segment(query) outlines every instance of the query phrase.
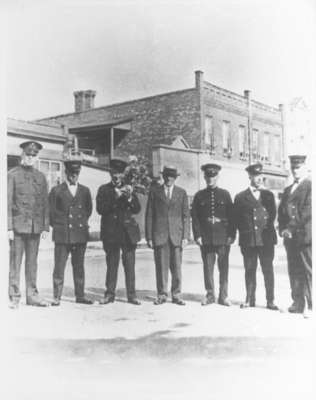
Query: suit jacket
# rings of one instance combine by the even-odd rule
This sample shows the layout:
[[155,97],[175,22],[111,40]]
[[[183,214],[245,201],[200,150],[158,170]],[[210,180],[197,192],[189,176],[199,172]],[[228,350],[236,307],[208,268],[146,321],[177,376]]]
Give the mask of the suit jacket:
[[267,245],[273,245],[277,243],[277,238],[274,223],[276,216],[276,206],[274,196],[272,192],[268,190],[261,190],[260,195],[260,199],[256,200],[249,188],[236,195],[234,203],[234,219],[236,228],[239,232],[239,245],[242,247],[251,247]]
[[[192,225],[194,238],[195,240],[201,237],[203,245],[226,245],[228,236],[229,237],[235,238],[235,230],[233,220],[233,205],[231,197],[228,191],[217,187],[214,191],[214,205],[212,208],[211,199],[211,188],[207,188],[197,192],[193,199],[191,215],[192,215]],[[220,221],[212,224],[212,216],[217,217]],[[214,206],[214,211],[212,214],[212,209]]]
[[140,230],[138,225],[133,216],[133,214],[138,214],[141,208],[139,201],[135,193],[132,194],[132,200],[129,202],[125,196],[121,196],[120,198],[116,198],[114,184],[111,182],[101,186],[98,190],[96,201],[97,212],[101,215],[101,240],[106,244],[125,244],[129,242],[135,246],[140,239]]
[[285,188],[279,207],[278,212],[279,234],[285,229],[289,229],[293,235],[293,239],[297,241],[299,244],[304,245],[311,244],[312,240],[312,211],[311,207],[312,185],[311,180],[307,178],[302,181],[292,193],[291,192],[292,185]]
[[174,246],[182,246],[182,239],[189,239],[189,228],[190,219],[187,194],[185,190],[177,186],[173,186],[172,196],[170,200],[168,200],[165,194],[164,185],[152,189],[149,194],[148,199],[145,218],[145,235],[147,241],[152,240],[154,246],[160,246],[166,243],[169,238]]
[[92,203],[90,191],[87,187],[80,184],[79,183],[74,197],[69,190],[67,183],[63,181],[63,183],[53,187],[49,195],[50,213],[50,223],[53,228],[53,241],[56,243],[63,243],[67,244],[74,243],[84,243],[88,241],[89,235],[89,230],[88,221],[92,211]]
[[18,233],[33,233],[38,234],[44,231],[49,231],[49,217],[48,192],[46,179],[43,173],[32,167],[17,166],[8,172],[7,203],[8,230],[13,230]]

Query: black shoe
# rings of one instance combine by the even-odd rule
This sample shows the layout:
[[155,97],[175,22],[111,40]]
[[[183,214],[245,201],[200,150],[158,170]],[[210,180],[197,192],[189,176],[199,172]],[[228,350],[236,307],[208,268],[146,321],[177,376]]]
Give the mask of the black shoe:
[[210,298],[208,298],[206,297],[201,303],[202,306],[205,306],[215,303],[215,300]]
[[128,303],[135,305],[141,305],[141,302],[136,298],[130,298],[132,299],[128,299]]
[[167,299],[164,297],[156,297],[158,298],[154,300],[154,305],[160,305],[164,303],[166,303]]
[[100,303],[98,304],[105,305],[111,303],[113,303],[115,299],[114,297],[110,296],[106,296],[98,302]]
[[256,306],[254,301],[248,302],[247,301],[245,302],[240,304],[240,308],[243,308],[241,309],[245,308],[254,307]]
[[76,303],[90,305],[94,304],[93,303],[93,301],[84,297],[82,298],[76,298]]
[[291,313],[302,313],[304,312],[304,308],[303,306],[299,306],[298,304],[294,302],[288,309],[288,312]]
[[229,307],[230,305],[231,307],[231,302],[226,298],[224,299],[218,299],[218,304]]
[[47,301],[43,300],[33,300],[35,301],[30,300],[29,302],[28,300],[26,304],[31,306],[42,307],[48,307],[50,305]]
[[266,308],[270,310],[279,310],[279,308],[273,303],[275,302],[268,302]]
[[172,301],[172,303],[183,306],[186,304],[182,299],[178,298],[173,298]]
[[56,298],[53,298],[55,299],[51,302],[51,306],[60,306],[60,299]]

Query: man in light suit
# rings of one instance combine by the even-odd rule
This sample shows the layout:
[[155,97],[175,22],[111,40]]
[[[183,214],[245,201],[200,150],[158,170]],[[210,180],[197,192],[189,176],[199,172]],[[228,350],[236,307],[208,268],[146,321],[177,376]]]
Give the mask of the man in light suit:
[[53,283],[54,299],[52,303],[53,306],[59,306],[62,294],[64,279],[64,273],[67,260],[70,252],[73,272],[76,302],[83,304],[93,304],[91,300],[85,297],[84,290],[84,281],[85,277],[84,268],[84,258],[89,235],[88,220],[92,212],[92,202],[89,188],[78,183],[78,179],[81,168],[81,154],[77,154],[64,161],[66,177],[66,181],[52,188],[49,195],[50,213],[50,223],[53,228],[53,241],[55,242],[54,259]]
[[162,173],[164,184],[152,189],[149,194],[145,219],[145,234],[147,243],[149,247],[154,249],[154,253],[156,272],[156,280],[158,296],[153,304],[159,305],[167,302],[168,292],[168,273],[170,268],[172,278],[171,293],[173,303],[179,305],[185,305],[185,303],[181,298],[181,276],[182,248],[187,244],[189,237],[189,227],[190,219],[187,194],[185,190],[175,185],[175,181],[179,174],[176,168],[172,166],[165,166]]
[[312,213],[311,206],[312,186],[310,178],[307,176],[305,162],[306,156],[300,155],[290,155],[291,170],[294,180],[293,184],[285,188],[279,207],[278,213],[279,231],[280,236],[284,238],[284,243],[287,254],[288,266],[288,271],[290,280],[291,292],[293,303],[288,310],[292,313],[301,313],[312,310]]

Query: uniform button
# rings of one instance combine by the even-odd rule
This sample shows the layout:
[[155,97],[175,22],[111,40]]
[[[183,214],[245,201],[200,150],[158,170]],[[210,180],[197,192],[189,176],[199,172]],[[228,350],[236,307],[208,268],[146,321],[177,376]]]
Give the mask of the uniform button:
[[72,218],[72,215],[70,213],[69,218]]
[[82,224],[78,225],[81,227],[82,227]]
[[258,219],[256,218],[258,217],[254,217],[254,220]]
[[256,225],[255,227],[256,231],[258,228]]
[[69,227],[72,228],[72,226],[73,225],[69,224]]

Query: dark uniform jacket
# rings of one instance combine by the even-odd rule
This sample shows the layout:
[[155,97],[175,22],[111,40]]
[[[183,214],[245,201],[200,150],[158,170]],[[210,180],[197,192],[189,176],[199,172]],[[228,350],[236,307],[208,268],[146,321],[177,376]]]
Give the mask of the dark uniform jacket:
[[89,235],[89,231],[88,220],[92,212],[92,203],[90,191],[87,187],[80,184],[78,184],[77,190],[75,196],[72,195],[66,182],[64,182],[52,188],[52,189],[49,195],[50,213],[50,223],[53,228],[53,240],[57,243],[63,243],[67,244],[74,243],[84,243],[88,241]]
[[256,200],[249,188],[248,189],[236,195],[234,203],[234,217],[235,225],[239,232],[239,245],[242,247],[251,247],[267,245],[273,245],[277,243],[277,238],[274,223],[276,216],[276,206],[274,196],[272,192],[268,190],[261,190],[260,195],[260,199]]
[[45,230],[49,232],[49,219],[48,192],[46,179],[43,173],[32,167],[17,166],[8,172],[7,202],[8,210],[7,214],[8,218],[8,230],[13,230],[18,233],[33,233],[38,234]]
[[194,239],[202,238],[203,245],[213,245],[215,246],[227,244],[227,237],[235,238],[235,231],[233,221],[233,205],[231,197],[228,191],[217,187],[214,189],[206,188],[197,192],[193,199],[192,208],[192,223]]
[[152,189],[149,194],[148,199],[145,220],[145,235],[147,241],[152,240],[154,246],[163,246],[170,238],[171,242],[174,246],[182,246],[182,239],[189,239],[190,222],[190,218],[187,194],[185,190],[175,185],[174,185],[170,201],[166,198],[164,185],[161,185]]
[[101,215],[101,240],[107,244],[127,244],[125,243],[136,244],[140,239],[140,230],[138,225],[133,216],[133,214],[138,214],[140,211],[140,204],[136,194],[132,193],[132,200],[129,202],[125,196],[121,196],[120,198],[116,198],[115,193],[115,188],[112,182],[101,186],[98,190],[96,201],[97,212]]
[[297,241],[300,244],[311,244],[312,240],[312,220],[311,199],[312,185],[311,180],[308,178],[302,181],[292,193],[291,192],[292,185],[285,188],[278,210],[278,216],[279,230],[280,235],[284,229],[289,229],[293,235],[293,239]]

